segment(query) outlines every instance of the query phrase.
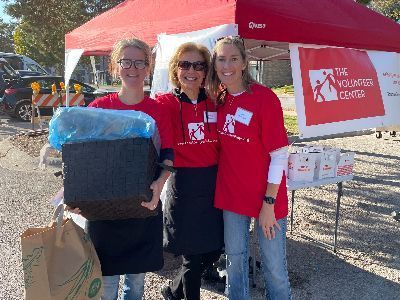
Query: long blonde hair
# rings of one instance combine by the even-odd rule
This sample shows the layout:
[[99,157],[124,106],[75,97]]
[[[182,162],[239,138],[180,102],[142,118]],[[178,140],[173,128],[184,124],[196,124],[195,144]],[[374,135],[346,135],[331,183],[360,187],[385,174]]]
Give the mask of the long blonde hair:
[[237,36],[227,36],[217,41],[213,49],[211,58],[211,62],[208,74],[206,80],[206,88],[209,95],[216,103],[218,105],[222,105],[225,101],[225,97],[227,92],[226,88],[223,88],[221,80],[218,77],[215,67],[217,51],[223,44],[227,44],[234,45],[239,51],[242,58],[245,63],[245,67],[242,73],[242,83],[246,90],[250,92],[250,85],[255,82],[255,81],[250,74],[248,64],[248,60],[243,39]]

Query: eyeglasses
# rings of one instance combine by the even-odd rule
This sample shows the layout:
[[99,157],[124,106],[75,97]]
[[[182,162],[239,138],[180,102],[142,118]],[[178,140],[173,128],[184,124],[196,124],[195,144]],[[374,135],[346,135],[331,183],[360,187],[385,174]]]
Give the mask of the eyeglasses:
[[203,71],[206,69],[207,65],[205,62],[199,61],[194,62],[184,61],[179,61],[178,63],[178,67],[182,70],[189,70],[192,65],[194,67],[192,68],[196,71]]
[[137,69],[143,69],[148,65],[145,60],[141,60],[125,59],[121,59],[116,62],[121,66],[122,69],[129,69],[133,66],[132,65]]

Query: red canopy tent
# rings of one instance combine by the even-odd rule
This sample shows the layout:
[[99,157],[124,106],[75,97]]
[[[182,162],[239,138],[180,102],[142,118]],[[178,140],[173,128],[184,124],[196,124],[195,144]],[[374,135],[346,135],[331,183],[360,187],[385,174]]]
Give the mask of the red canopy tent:
[[327,45],[361,49],[377,50],[393,52],[400,52],[400,25],[381,15],[351,0],[262,0],[184,0],[127,0],[117,6],[89,21],[65,36],[66,49],[84,49],[84,55],[108,55],[114,43],[121,38],[135,36],[152,45],[156,44],[157,35],[161,33],[173,34],[194,31],[224,24],[238,24],[239,35],[250,40],[245,43],[247,47],[253,46],[251,40],[268,41],[267,45],[284,49],[288,49],[287,43],[297,43]]

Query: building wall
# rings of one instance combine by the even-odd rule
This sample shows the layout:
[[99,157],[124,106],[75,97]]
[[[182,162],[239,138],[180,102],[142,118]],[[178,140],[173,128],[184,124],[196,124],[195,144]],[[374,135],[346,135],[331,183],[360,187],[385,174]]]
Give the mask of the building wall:
[[[274,60],[272,61],[266,61],[258,63],[258,72],[256,66],[257,64],[256,62],[251,62],[250,67],[253,76],[263,84],[269,87],[278,87],[286,85],[292,85],[293,81],[291,73],[291,67],[290,60]],[[261,72],[258,76],[257,73],[259,72]]]

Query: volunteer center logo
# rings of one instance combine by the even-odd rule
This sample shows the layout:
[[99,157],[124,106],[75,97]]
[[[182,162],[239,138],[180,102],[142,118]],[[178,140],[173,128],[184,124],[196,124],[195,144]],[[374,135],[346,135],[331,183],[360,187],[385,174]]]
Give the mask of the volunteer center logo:
[[301,71],[306,119],[307,126],[372,117],[381,116],[385,114],[381,92],[377,76],[376,71],[366,51],[341,48],[326,48],[316,49],[299,47],[300,67]]

